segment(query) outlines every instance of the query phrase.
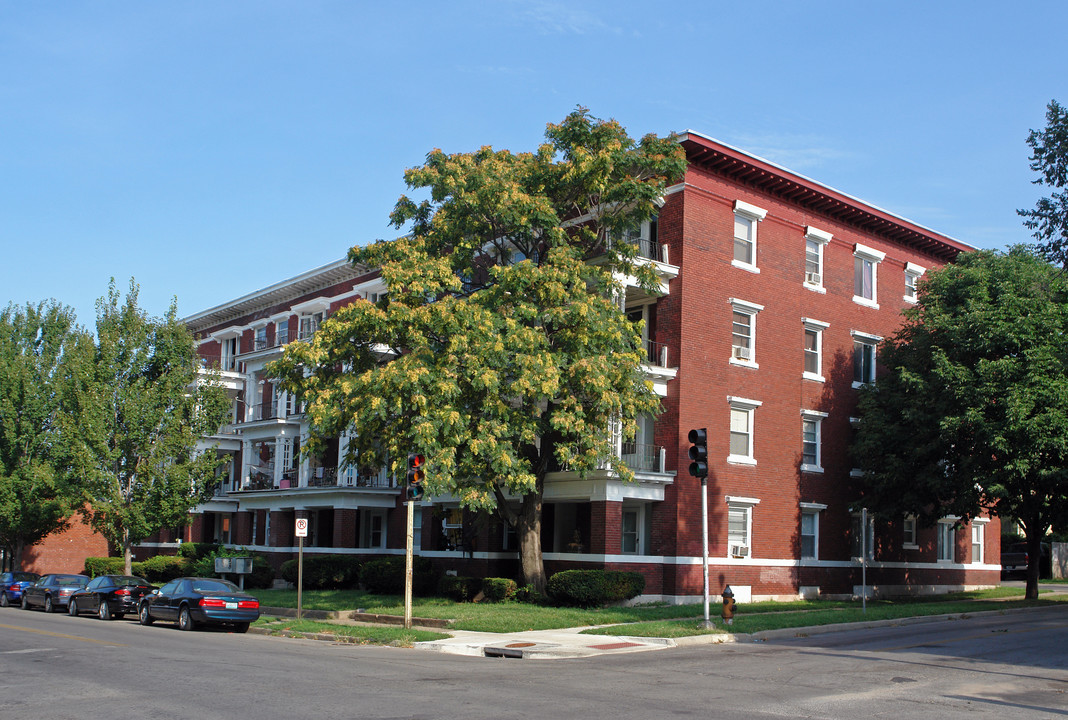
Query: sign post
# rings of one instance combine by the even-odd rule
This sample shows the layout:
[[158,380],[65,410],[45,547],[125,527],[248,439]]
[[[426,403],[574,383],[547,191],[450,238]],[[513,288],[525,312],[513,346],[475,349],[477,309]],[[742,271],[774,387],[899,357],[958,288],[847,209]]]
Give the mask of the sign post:
[[303,549],[304,539],[308,534],[308,520],[305,518],[296,518],[295,534],[298,539],[298,562],[297,601],[297,619],[301,619],[302,615],[302,596],[303,574]]

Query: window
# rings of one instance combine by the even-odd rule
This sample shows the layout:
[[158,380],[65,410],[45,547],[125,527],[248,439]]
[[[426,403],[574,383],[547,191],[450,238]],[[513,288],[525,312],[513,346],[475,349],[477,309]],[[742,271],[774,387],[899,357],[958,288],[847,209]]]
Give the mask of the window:
[[730,362],[751,367],[757,367],[755,355],[756,314],[763,309],[763,306],[736,299],[731,297],[730,302],[732,306],[732,350]]
[[635,246],[639,257],[660,261],[663,260],[658,243],[658,220],[656,216],[640,224],[624,230],[621,237],[626,242]]
[[299,330],[299,340],[309,340],[314,334],[324,319],[325,315],[322,311],[301,316]]
[[862,536],[862,513],[852,513],[850,534],[851,544],[851,555],[856,560],[863,558],[871,561],[874,557],[874,520],[869,516]]
[[727,533],[728,557],[751,557],[752,518],[752,508],[761,501],[753,498],[726,496],[728,506],[727,521]]
[[801,559],[818,559],[819,513],[828,506],[817,503],[801,503],[800,552]]
[[220,368],[224,371],[231,371],[236,369],[236,357],[238,353],[238,337],[230,337],[221,340],[220,361]]
[[757,224],[765,218],[767,211],[742,201],[736,201],[734,209],[734,247],[732,265],[754,272],[760,272],[757,268]]
[[853,387],[874,383],[876,378],[876,348],[882,337],[859,332],[853,330],[854,346],[854,368]]
[[827,413],[807,410],[802,410],[802,458],[801,471],[823,473],[821,462],[821,430],[822,420],[827,417]]
[[877,266],[885,258],[886,254],[863,245],[857,244],[854,251],[854,301],[864,305],[878,308],[877,299]]
[[908,515],[903,520],[903,549],[918,549],[917,518],[913,515]]
[[287,318],[278,322],[276,326],[276,346],[283,346],[289,342],[289,322]]
[[985,523],[974,519],[971,526],[971,562],[977,564],[982,564],[984,561],[984,529]]
[[917,290],[918,279],[925,273],[925,268],[910,262],[906,264],[905,271],[905,290],[903,299],[907,302],[914,303],[918,301]]
[[385,548],[386,522],[385,509],[375,509],[364,509],[361,514],[361,548]]
[[954,524],[957,518],[948,518],[939,521],[937,525],[937,558],[939,562],[953,562],[955,559],[955,533]]
[[824,383],[825,379],[822,373],[822,331],[830,326],[826,323],[807,318],[802,318],[804,336],[803,341],[804,362],[803,367],[803,378]]
[[754,412],[762,403],[757,401],[734,397],[727,397],[730,405],[730,430],[728,462],[755,465],[756,461],[754,457],[753,446]]
[[824,246],[830,242],[832,234],[807,225],[805,237],[805,251],[804,287],[821,292],[825,292],[823,286]]
[[267,330],[266,326],[263,326],[255,328],[254,347],[255,352],[267,348]]

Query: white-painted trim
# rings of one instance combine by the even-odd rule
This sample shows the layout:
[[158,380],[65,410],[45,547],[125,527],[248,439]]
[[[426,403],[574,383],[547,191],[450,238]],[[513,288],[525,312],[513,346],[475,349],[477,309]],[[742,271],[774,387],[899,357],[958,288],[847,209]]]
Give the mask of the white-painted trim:
[[805,240],[812,240],[821,244],[826,244],[830,242],[833,236],[832,233],[817,229],[811,226],[805,226]]
[[859,243],[854,245],[854,255],[873,262],[877,264],[882,262],[887,257],[885,253]]
[[763,220],[767,214],[767,210],[740,200],[735,200],[734,205],[734,212],[746,216],[759,222]]
[[755,314],[765,309],[763,305],[758,304],[732,297],[728,299],[729,303],[740,311],[750,314]]
[[748,505],[752,506],[760,503],[762,501],[758,498],[726,495],[725,500],[726,504]]
[[739,409],[753,410],[759,407],[763,404],[762,401],[755,400],[734,396],[727,396],[727,400],[730,405]]

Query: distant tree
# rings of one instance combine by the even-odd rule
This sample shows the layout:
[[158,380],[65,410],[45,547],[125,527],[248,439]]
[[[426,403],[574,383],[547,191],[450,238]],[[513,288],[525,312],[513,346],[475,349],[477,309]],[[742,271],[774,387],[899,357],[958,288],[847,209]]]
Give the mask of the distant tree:
[[73,309],[51,301],[22,307],[10,305],[0,313],[0,544],[11,554],[14,569],[21,568],[24,549],[38,543],[51,533],[64,529],[74,508],[66,475],[63,443],[59,436],[58,425],[60,387],[67,379],[71,358],[91,347],[91,337],[77,326]]
[[79,475],[88,505],[89,522],[123,553],[127,575],[131,572],[132,546],[162,528],[187,524],[190,509],[211,497],[220,460],[213,450],[195,453],[197,439],[217,432],[229,405],[223,390],[199,364],[190,330],[178,320],[173,302],[165,318],[151,318],[137,306],[139,287],[132,279],[125,301],[121,301],[113,279],[106,297],[97,301],[97,343],[93,357],[78,368],[76,381],[65,399],[68,407],[66,435],[71,441],[74,466]]
[[524,581],[543,591],[546,581],[540,541],[542,501],[547,473],[564,467],[582,475],[605,466],[629,480],[634,474],[613,451],[618,434],[633,436],[637,415],[659,411],[659,400],[640,373],[645,358],[639,327],[629,322],[622,308],[623,276],[630,274],[651,294],[660,290],[651,266],[636,262],[637,246],[622,240],[626,231],[651,218],[667,183],[681,178],[686,162],[675,139],[647,136],[636,143],[617,122],[596,120],[581,108],[546,130],[547,142],[530,154],[482,147],[478,152],[449,155],[434,149],[423,165],[404,174],[410,188],[427,191],[430,199],[419,203],[402,196],[392,215],[393,226],[410,230],[404,238],[350,251],[351,261],[380,269],[390,291],[385,301],[353,303],[322,325],[310,344],[291,344],[273,370],[306,401],[313,433],[309,447],[353,429],[348,458],[365,466],[390,460],[396,473],[403,476],[408,451],[427,455],[430,492],[454,495],[466,508],[495,510],[517,530]]
[[[1038,557],[1039,543],[1052,526],[1062,525],[1068,517],[1068,331],[1068,283],[1063,273],[1021,245],[1007,252],[983,251],[961,255],[955,263],[931,273],[920,288],[918,305],[906,311],[905,325],[879,348],[879,362],[886,372],[860,393],[860,422],[854,445],[855,459],[862,469],[863,504],[885,517],[895,519],[914,513],[926,526],[945,516],[959,516],[964,524],[984,511],[1017,519],[1023,528],[1031,557]],[[1037,597],[1038,563],[1028,568],[1026,597]]]
[[1054,99],[1048,104],[1046,113],[1047,125],[1042,131],[1030,130],[1027,141],[1032,150],[1030,168],[1041,175],[1033,183],[1056,189],[1050,196],[1039,199],[1034,210],[1017,210],[1018,214],[1025,218],[1024,225],[1034,231],[1034,237],[1039,241],[1038,248],[1044,258],[1063,267],[1068,265],[1068,192],[1065,188],[1068,184],[1068,111]]

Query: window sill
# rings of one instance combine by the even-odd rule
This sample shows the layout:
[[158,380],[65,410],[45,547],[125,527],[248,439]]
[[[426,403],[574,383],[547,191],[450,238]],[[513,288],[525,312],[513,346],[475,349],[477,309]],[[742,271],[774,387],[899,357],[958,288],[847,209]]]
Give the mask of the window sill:
[[918,303],[918,299],[914,297],[904,296],[903,298],[904,302],[914,305]]
[[827,291],[826,288],[821,285],[816,285],[812,284],[805,282],[807,283],[803,283],[803,287],[808,290],[822,294],[826,294]]
[[760,274],[760,269],[756,266],[751,264],[736,260],[732,260],[732,266],[755,274]]
[[910,543],[905,543],[901,546],[903,550],[919,550],[920,548],[918,544]]
[[807,372],[803,372],[803,379],[822,383],[826,381],[824,376],[811,373]]
[[754,458],[745,456],[728,455],[727,462],[730,464],[756,466],[757,462]]
[[852,381],[852,389],[858,389],[870,385],[875,383],[873,382],[862,382]]
[[802,464],[799,469],[803,472],[810,473],[823,474],[824,470],[821,466],[815,465],[810,465]]
[[874,300],[854,295],[852,300],[857,304],[875,309],[879,309],[879,304]]
[[729,363],[736,366],[749,368],[752,369],[759,369],[759,364],[754,361],[749,361],[737,359],[733,357],[729,359]]

